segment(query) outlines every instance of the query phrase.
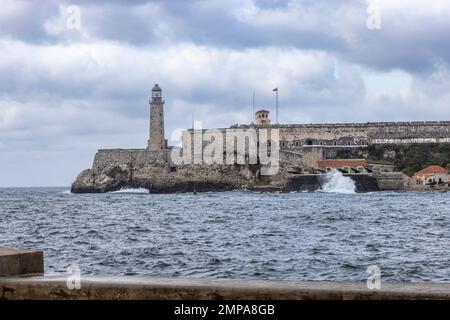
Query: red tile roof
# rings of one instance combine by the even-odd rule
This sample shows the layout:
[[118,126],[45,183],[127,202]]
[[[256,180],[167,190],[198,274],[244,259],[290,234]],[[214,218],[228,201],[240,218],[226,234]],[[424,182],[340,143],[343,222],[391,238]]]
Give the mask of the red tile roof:
[[419,171],[414,175],[417,176],[421,176],[426,175],[439,173],[443,173],[447,174],[448,172],[448,170],[442,167],[435,165],[433,165]]

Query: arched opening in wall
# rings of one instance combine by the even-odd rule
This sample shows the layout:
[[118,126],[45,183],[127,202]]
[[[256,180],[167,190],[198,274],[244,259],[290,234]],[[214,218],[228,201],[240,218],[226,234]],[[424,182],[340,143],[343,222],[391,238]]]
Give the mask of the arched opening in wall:
[[307,140],[306,141],[306,145],[311,146],[313,145],[313,140],[309,139]]
[[323,146],[323,141],[319,141],[319,145],[322,146]]
[[338,144],[337,140],[336,142],[335,140],[333,143],[334,146],[337,146]]

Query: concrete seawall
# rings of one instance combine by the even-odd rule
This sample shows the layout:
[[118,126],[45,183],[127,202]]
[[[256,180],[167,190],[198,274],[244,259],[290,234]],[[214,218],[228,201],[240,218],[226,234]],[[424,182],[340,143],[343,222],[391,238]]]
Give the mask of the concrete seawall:
[[379,290],[372,290],[367,288],[366,283],[349,283],[298,281],[269,281],[247,280],[211,279],[177,278],[170,278],[143,276],[97,276],[65,275],[42,275],[44,263],[42,251],[5,248],[0,248],[0,300],[282,300],[394,300],[441,299],[450,301],[450,283],[406,283],[400,284],[382,283]]
[[274,281],[234,280],[220,280],[126,276],[102,277],[92,276],[82,277],[80,289],[68,289],[67,284],[68,276],[62,276],[5,277],[0,278],[0,299],[14,300],[33,299],[56,300],[78,299],[85,300],[141,300],[146,299],[169,300],[177,299],[196,300],[277,300],[281,299],[296,300],[341,300],[420,299],[441,299],[450,300],[450,284],[434,284],[430,283],[410,284],[392,284],[382,283],[381,290],[368,290],[365,283],[305,282]]

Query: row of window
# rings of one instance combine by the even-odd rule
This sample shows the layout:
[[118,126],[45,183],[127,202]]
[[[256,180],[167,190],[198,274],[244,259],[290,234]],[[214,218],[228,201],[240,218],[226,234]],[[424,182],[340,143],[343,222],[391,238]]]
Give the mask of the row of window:
[[[306,141],[304,144],[300,141],[294,141],[293,145],[295,146],[293,147],[300,147],[304,145],[308,145],[310,146],[315,145],[313,140],[306,140]],[[339,142],[337,141],[333,141],[333,145],[335,146],[342,145],[350,145],[348,146],[356,145],[353,142],[349,141],[345,144],[339,144]],[[280,145],[282,148],[287,148],[289,144],[288,141],[282,141],[281,140]],[[361,141],[360,144],[361,145],[365,146],[369,144],[368,143],[367,141]],[[325,145],[323,141],[319,141],[318,144],[318,145],[322,146]]]
[[[438,182],[437,180],[433,178],[434,179],[428,179],[425,183],[431,184],[432,183],[436,183],[441,184],[445,182],[441,179],[443,178],[439,178]],[[417,179],[416,182],[417,185],[423,185],[423,183],[424,185],[424,180],[420,179]]]
[[[340,168],[340,169],[348,173],[351,173],[355,170],[352,170],[352,168],[348,166],[344,166]],[[354,169],[360,173],[365,173],[366,171],[364,167],[363,166],[359,166]],[[330,167],[326,167],[326,171],[330,171],[334,168]]]

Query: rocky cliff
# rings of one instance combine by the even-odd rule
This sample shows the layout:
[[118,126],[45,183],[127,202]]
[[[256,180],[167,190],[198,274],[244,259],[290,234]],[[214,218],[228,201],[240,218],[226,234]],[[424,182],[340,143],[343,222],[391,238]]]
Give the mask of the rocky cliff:
[[201,191],[217,191],[230,190],[249,187],[256,183],[259,170],[258,165],[208,165],[204,164],[192,165],[182,165],[176,166],[172,164],[169,158],[170,150],[153,151],[143,150],[131,150],[116,149],[112,150],[101,150],[96,154],[92,168],[85,170],[79,174],[71,189],[73,193],[96,193],[120,190],[124,188],[145,188],[154,193],[184,192]]
[[[311,191],[319,189],[323,181],[320,175],[301,175],[302,168],[310,161],[308,153],[304,155],[291,152],[281,152],[279,170],[277,174],[269,176],[261,176],[261,165],[216,164],[210,165],[204,164],[174,165],[170,159],[170,150],[149,151],[144,149],[111,149],[109,150],[99,150],[96,154],[92,168],[85,170],[79,174],[71,189],[73,193],[100,193],[119,190],[123,188],[146,188],[152,193],[164,193],[202,191],[224,191],[245,188],[259,190],[300,191],[306,190]],[[357,191],[361,192],[379,190],[377,179],[369,176],[356,175],[351,178],[356,182]]]

